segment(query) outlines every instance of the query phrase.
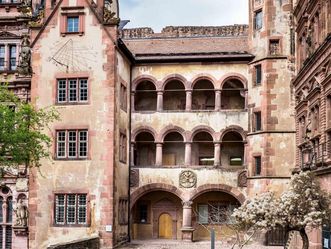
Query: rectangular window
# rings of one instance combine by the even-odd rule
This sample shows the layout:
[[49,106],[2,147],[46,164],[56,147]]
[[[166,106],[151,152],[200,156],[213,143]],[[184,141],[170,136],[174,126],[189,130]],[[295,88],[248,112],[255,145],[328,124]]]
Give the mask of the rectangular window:
[[262,10],[258,10],[260,11],[256,11],[255,14],[254,22],[255,26],[255,30],[260,30],[262,28],[263,22],[263,15]]
[[67,31],[68,33],[72,33],[79,32],[79,17],[77,16],[68,16],[67,19]]
[[198,222],[201,224],[208,224],[208,205],[204,204],[200,204],[199,206],[198,204]]
[[243,164],[242,159],[242,157],[230,157],[230,165],[233,166],[241,166]]
[[260,65],[256,65],[255,68],[255,85],[261,85],[262,79],[262,66]]
[[331,126],[331,95],[328,95],[327,98],[326,112],[327,114],[327,127],[330,128]]
[[76,78],[74,79],[58,79],[57,82],[57,102],[63,104],[63,103],[67,103],[71,104],[74,103],[84,103],[88,102],[88,80],[85,78]]
[[121,158],[119,158],[121,162],[126,163],[127,155],[127,141],[126,134],[122,133],[120,133],[120,140],[119,153],[119,157]]
[[227,219],[228,205],[224,204],[226,203],[218,202],[210,202],[208,206],[208,213],[209,219],[212,224],[222,224],[226,223]]
[[5,47],[4,45],[0,45],[0,70],[4,70],[5,68]]
[[270,40],[269,43],[269,54],[272,55],[279,55],[280,53],[280,49],[279,40]]
[[262,125],[261,112],[255,112],[254,115],[254,131],[261,131],[262,129]]
[[16,70],[16,64],[17,56],[16,49],[16,45],[10,45],[9,48],[10,52],[9,50],[9,57],[10,55],[9,62],[10,63],[9,68],[11,70]]
[[85,159],[87,158],[88,148],[88,131],[86,130],[67,130],[63,131],[57,131],[57,136],[56,157],[60,159]]
[[121,83],[120,92],[120,106],[122,110],[127,111],[127,91],[126,87],[122,84]]
[[261,176],[261,169],[262,171],[261,165],[262,167],[261,162],[261,156],[256,156],[258,157],[254,157],[255,169],[255,175],[259,176],[260,174]]
[[87,194],[55,194],[55,224],[60,225],[87,225]]
[[77,102],[77,80],[71,79],[69,81],[69,102]]
[[140,204],[139,207],[139,223],[147,223],[148,221],[148,204],[144,203],[142,204]]

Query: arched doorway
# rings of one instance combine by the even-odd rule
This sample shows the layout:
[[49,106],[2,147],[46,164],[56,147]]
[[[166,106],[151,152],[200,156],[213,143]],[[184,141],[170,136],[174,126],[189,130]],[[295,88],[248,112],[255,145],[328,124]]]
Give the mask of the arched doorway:
[[181,200],[179,197],[172,193],[164,191],[152,191],[140,197],[134,204],[131,210],[132,218],[132,231],[131,229],[132,238],[137,240],[160,239],[174,239],[181,238],[182,214],[182,209]]

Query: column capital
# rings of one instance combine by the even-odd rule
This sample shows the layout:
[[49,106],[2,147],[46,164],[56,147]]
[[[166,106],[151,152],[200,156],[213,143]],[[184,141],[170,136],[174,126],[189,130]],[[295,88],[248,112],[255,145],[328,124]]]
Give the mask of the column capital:
[[159,95],[163,95],[163,90],[157,90],[157,94]]
[[182,201],[183,208],[192,208],[193,201],[189,200],[190,201]]
[[161,147],[163,146],[163,142],[155,142],[156,146]]
[[193,89],[185,89],[185,92],[188,93],[192,93],[193,91]]

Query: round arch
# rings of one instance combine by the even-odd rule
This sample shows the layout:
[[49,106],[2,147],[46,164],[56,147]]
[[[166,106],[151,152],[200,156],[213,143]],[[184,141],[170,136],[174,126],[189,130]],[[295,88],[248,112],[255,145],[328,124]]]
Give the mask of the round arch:
[[153,86],[154,84],[156,90],[158,90],[159,86],[158,88],[158,83],[156,82],[158,82],[156,78],[150,75],[141,75],[139,76],[133,80],[132,85],[132,90],[135,91],[137,87],[140,83],[144,81],[148,81],[152,83],[153,83]]
[[188,141],[187,140],[186,133],[184,129],[180,127],[171,125],[167,125],[169,126],[164,127],[161,131],[158,138],[159,141],[162,142],[164,141],[165,136],[172,132],[177,132],[182,135],[184,142]]
[[176,80],[182,83],[183,84],[185,89],[188,89],[188,83],[187,79],[183,76],[179,74],[173,74],[166,76],[162,81],[160,88],[162,90],[164,90],[167,83],[169,83],[171,81]]
[[244,131],[242,127],[234,125],[229,127],[228,127],[225,129],[221,131],[220,139],[218,140],[223,141],[224,136],[228,133],[231,132],[235,132],[239,134],[242,138],[242,140],[245,144],[247,136],[247,135],[245,131]]
[[131,195],[131,201],[130,206],[131,210],[132,208],[139,199],[140,198],[146,194],[151,192],[158,191],[162,191],[171,193],[175,195],[182,201],[183,201],[183,196],[184,196],[183,192],[176,187],[168,184],[160,183],[151,183],[153,184],[148,184],[141,187],[135,190]]
[[198,187],[198,188],[191,192],[190,199],[192,201],[198,197],[199,196],[205,193],[214,191],[227,193],[237,199],[240,203],[241,204],[243,204],[246,198],[245,197],[239,190],[235,188],[225,184],[207,184],[203,185]]
[[136,128],[132,131],[131,142],[135,142],[136,140],[137,135],[138,135],[143,132],[152,133],[150,134],[154,137],[154,141],[156,140],[157,136],[157,134],[155,130],[151,127],[147,126],[142,126],[144,127],[138,127]]
[[215,132],[211,127],[203,125],[201,125],[196,127],[192,130],[192,131],[188,133],[187,141],[190,142],[192,142],[195,135],[201,132],[206,132],[208,133],[212,136],[214,143],[216,140]]
[[188,87],[189,87],[190,90],[193,90],[194,86],[198,81],[205,80],[210,81],[213,85],[215,90],[217,86],[217,79],[211,75],[209,74],[199,74],[195,76],[192,80]]
[[241,74],[237,73],[230,73],[223,75],[223,77],[219,80],[220,84],[220,89],[222,89],[224,84],[229,80],[234,79],[238,80],[243,84],[244,88],[247,88],[247,84],[248,82],[246,78],[246,77]]

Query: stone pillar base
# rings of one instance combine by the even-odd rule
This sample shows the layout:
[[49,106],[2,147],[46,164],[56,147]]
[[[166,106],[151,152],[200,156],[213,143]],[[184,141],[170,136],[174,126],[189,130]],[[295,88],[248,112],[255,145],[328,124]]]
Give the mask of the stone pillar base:
[[182,231],[182,240],[187,241],[193,241],[193,234],[194,228],[190,227],[184,227],[180,230]]

